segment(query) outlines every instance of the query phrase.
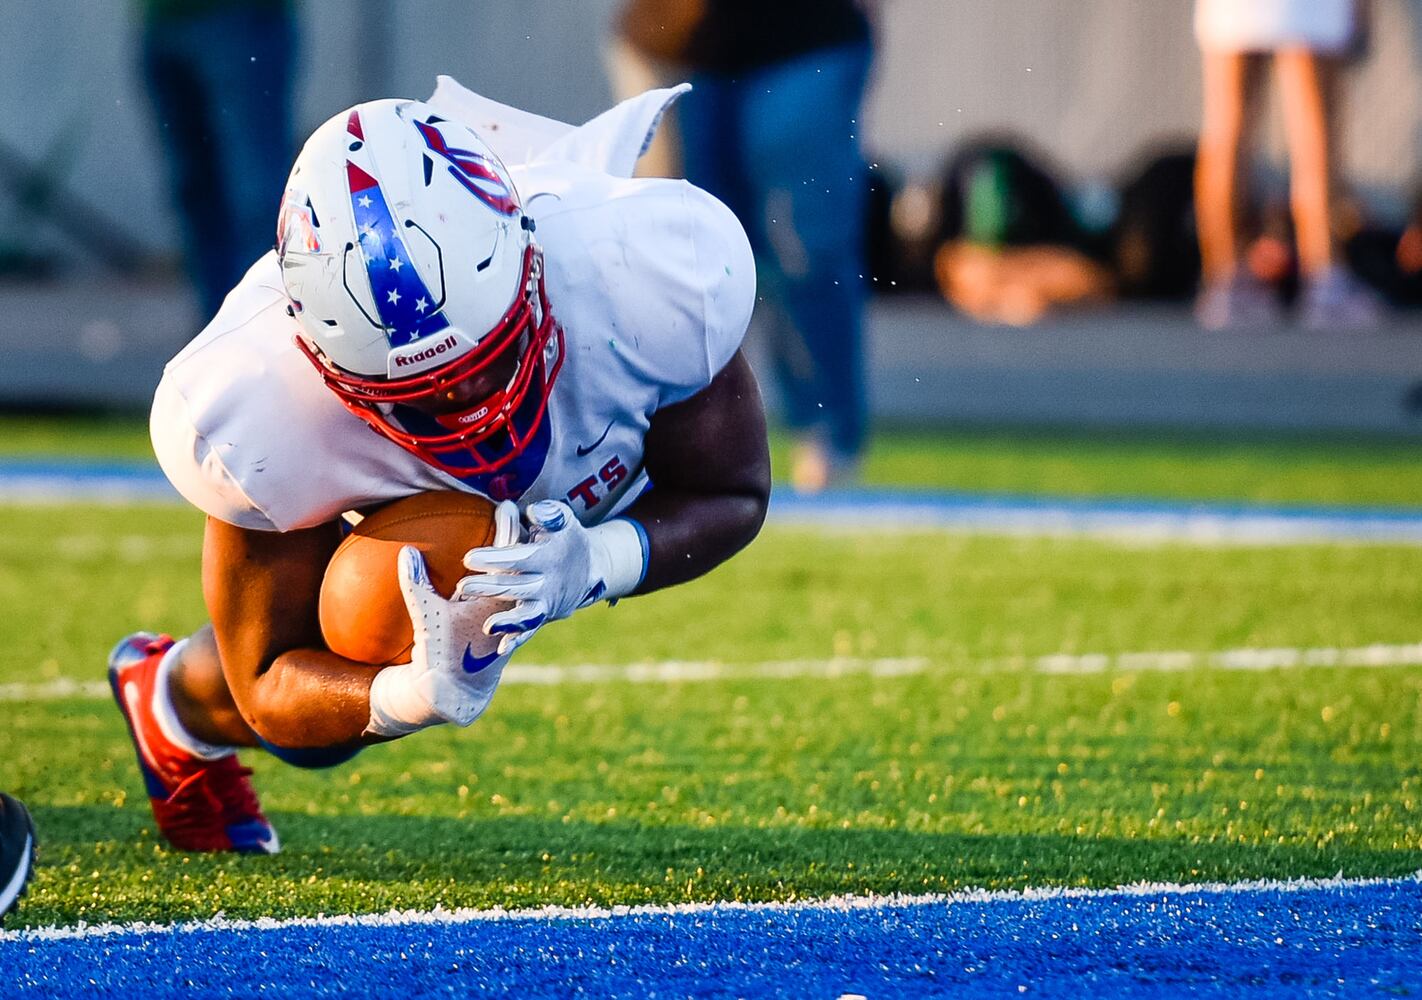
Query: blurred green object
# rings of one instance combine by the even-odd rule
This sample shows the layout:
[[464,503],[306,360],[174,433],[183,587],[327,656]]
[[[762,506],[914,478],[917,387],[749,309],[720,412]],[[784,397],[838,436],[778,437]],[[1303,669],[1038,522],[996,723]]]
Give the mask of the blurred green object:
[[1011,192],[1006,167],[1000,155],[986,155],[970,169],[967,175],[964,238],[981,245],[997,248],[1008,245],[1012,213],[1010,207]]

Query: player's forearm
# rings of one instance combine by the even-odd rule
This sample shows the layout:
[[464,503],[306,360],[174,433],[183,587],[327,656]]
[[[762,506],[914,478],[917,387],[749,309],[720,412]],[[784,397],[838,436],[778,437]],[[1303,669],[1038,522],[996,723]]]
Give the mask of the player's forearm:
[[633,593],[641,594],[685,582],[703,575],[741,550],[757,535],[764,520],[768,502],[768,490],[750,489],[744,492],[710,495],[689,494],[655,489],[625,512],[643,526],[648,540],[647,572],[642,582]]
[[304,649],[283,653],[264,671],[241,706],[248,723],[263,740],[288,749],[317,748],[373,742],[363,735],[370,718],[370,687],[379,669],[350,661],[324,650]]
[[368,691],[376,669],[339,657],[323,648],[318,620],[318,598],[323,571],[341,538],[335,523],[284,533],[254,531],[208,518],[204,548],[204,595],[212,616],[215,647],[220,653],[223,673],[245,721],[260,738],[279,747],[294,749],[335,746],[357,742],[369,719]]

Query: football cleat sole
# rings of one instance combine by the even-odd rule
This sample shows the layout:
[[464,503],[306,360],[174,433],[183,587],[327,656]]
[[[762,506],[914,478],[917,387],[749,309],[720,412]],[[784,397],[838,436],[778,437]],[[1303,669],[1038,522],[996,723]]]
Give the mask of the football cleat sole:
[[33,820],[25,806],[19,800],[0,792],[0,881],[0,919],[14,911],[25,892],[33,875],[36,850],[36,836]]

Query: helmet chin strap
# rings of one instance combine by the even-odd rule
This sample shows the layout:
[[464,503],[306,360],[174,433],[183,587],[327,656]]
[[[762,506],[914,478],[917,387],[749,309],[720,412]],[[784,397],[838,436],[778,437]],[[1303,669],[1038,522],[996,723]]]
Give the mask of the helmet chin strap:
[[506,395],[503,389],[493,395],[461,411],[439,415],[434,418],[438,424],[452,431],[457,431],[484,418],[491,411],[502,407]]
[[[512,464],[536,438],[547,416],[548,394],[522,398],[519,406],[511,406],[508,396],[501,392],[500,419],[476,434],[459,435],[457,429],[436,445],[431,438],[408,434],[392,434],[390,417],[382,425],[359,413],[375,429],[430,465],[457,478],[496,473]],[[541,360],[533,376],[550,386],[562,362],[560,358],[551,369]],[[448,419],[459,418],[462,414],[450,414],[443,419],[429,418],[443,427],[449,428]],[[475,414],[490,407],[482,403],[471,409]],[[527,405],[537,398],[536,408],[529,414]],[[557,330],[554,338],[561,343],[563,331]],[[520,406],[526,421],[519,422]],[[490,449],[497,449],[497,455],[487,456]],[[399,426],[398,417],[393,415],[395,428]]]

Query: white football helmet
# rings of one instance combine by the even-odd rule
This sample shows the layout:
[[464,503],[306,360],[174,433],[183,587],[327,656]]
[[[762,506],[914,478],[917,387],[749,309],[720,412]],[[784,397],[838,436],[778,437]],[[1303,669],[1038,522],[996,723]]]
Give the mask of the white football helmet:
[[[326,121],[307,140],[291,171],[278,221],[278,255],[291,315],[298,321],[297,343],[346,406],[382,434],[436,466],[457,474],[484,473],[500,468],[526,448],[546,414],[548,396],[563,359],[562,332],[552,318],[543,288],[541,253],[506,168],[470,128],[443,118],[421,101],[383,100],[358,105]],[[467,385],[484,386],[475,397],[460,391]]]

